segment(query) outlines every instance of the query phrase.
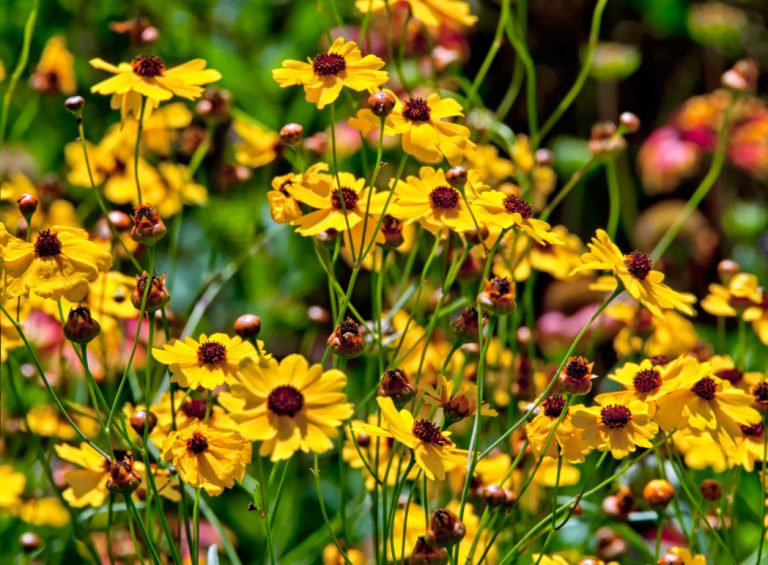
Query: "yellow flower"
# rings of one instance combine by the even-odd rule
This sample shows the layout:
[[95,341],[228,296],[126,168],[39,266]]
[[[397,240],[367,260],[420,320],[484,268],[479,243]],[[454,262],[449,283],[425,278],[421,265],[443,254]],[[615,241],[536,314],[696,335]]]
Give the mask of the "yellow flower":
[[[397,561],[401,561],[409,557],[419,537],[424,535],[428,526],[425,520],[425,509],[415,502],[406,507],[399,507],[395,512],[392,530],[392,541],[394,545],[394,557]],[[391,555],[391,551],[388,551],[388,555]]]
[[[461,105],[453,99],[443,99],[437,94],[431,94],[426,99],[418,97],[410,98],[403,103],[390,91],[396,101],[394,109],[386,119],[384,134],[389,135],[402,135],[402,147],[403,151],[426,163],[434,164],[439,163],[445,158],[454,167],[462,161],[466,149],[474,145],[469,139],[470,130],[462,125],[446,121],[447,118],[463,117]],[[365,136],[381,125],[381,120],[368,109],[361,109],[355,118],[350,118],[349,125],[358,130]]]
[[88,444],[83,441],[78,448],[67,444],[54,445],[57,456],[63,460],[74,464],[80,468],[64,472],[64,480],[69,487],[62,493],[65,500],[70,506],[77,508],[88,506],[98,507],[103,505],[109,493],[106,486],[109,475],[110,462]]
[[24,474],[16,471],[11,465],[0,465],[0,483],[3,487],[0,491],[0,509],[5,510],[15,510],[21,503],[21,497],[24,491],[26,484],[26,478]]
[[548,230],[550,235],[558,238],[563,244],[554,245],[545,241],[532,244],[529,254],[530,262],[534,269],[547,273],[557,280],[568,280],[572,278],[571,271],[581,264],[580,256],[583,252],[584,247],[579,237],[575,234],[571,234],[565,226],[557,225]]
[[467,166],[472,169],[477,171],[484,182],[494,186],[508,179],[514,173],[515,168],[512,162],[508,159],[499,156],[499,151],[496,146],[489,144],[478,144],[466,147],[464,156],[467,162]]
[[62,528],[68,524],[70,519],[70,514],[58,498],[54,497],[46,497],[44,498],[35,498],[24,502],[19,511],[18,515],[21,520],[29,524],[40,526],[46,526]]
[[6,76],[6,72],[4,64],[1,59],[0,61],[0,82],[4,81],[4,80]]
[[[491,532],[487,529],[483,530],[479,537],[472,560],[467,559],[473,546],[475,537],[478,533],[480,523],[480,519],[476,513],[473,504],[467,503],[464,508],[464,514],[461,521],[465,527],[466,533],[459,543],[458,556],[458,563],[477,563],[484,549],[488,544],[491,538]],[[489,563],[497,562],[498,553],[495,544],[489,551],[486,557]],[[460,509],[460,502],[453,500],[445,507],[458,516]]]
[[[322,565],[344,565],[348,563],[344,558],[337,547],[335,543],[330,543],[323,549],[322,556]],[[354,548],[347,548],[345,552],[351,565],[367,565],[367,560],[366,555],[361,550]]]
[[339,37],[333,43],[327,52],[318,54],[314,59],[307,62],[291,60],[284,61],[281,68],[272,70],[272,77],[282,88],[300,84],[304,87],[307,101],[316,104],[319,110],[337,99],[344,86],[356,91],[372,89],[388,81],[388,72],[379,70],[386,65],[383,60],[373,55],[363,56],[356,43]]
[[[693,351],[699,342],[699,337],[692,322],[675,311],[667,311],[663,318],[652,315],[649,310],[639,305],[632,298],[625,301],[613,303],[606,310],[606,315],[625,324],[614,339],[613,346],[619,357],[626,357],[633,354],[638,353],[653,357],[663,356],[674,357]],[[616,281],[609,279],[614,286]]]
[[395,217],[404,219],[408,223],[418,222],[425,228],[436,235],[447,230],[462,232],[475,229],[476,225],[460,192],[448,184],[443,170],[436,170],[430,167],[422,167],[419,172],[419,177],[409,175],[406,180],[398,182],[395,188],[395,199],[388,211]]
[[647,403],[637,400],[625,400],[617,398],[605,399],[612,402],[589,408],[580,408],[574,411],[572,421],[574,428],[581,428],[583,441],[586,446],[602,451],[610,451],[614,459],[620,459],[635,451],[637,446],[644,447],[652,447],[650,439],[654,437],[658,430],[657,424],[652,421]]
[[[56,438],[64,440],[73,440],[78,437],[71,425],[65,420],[57,408],[49,404],[34,404],[27,413],[27,419],[29,426],[29,432],[38,436]],[[95,412],[88,408],[81,406],[75,405],[67,412],[85,435],[96,435],[100,429]]]
[[533,218],[533,211],[529,203],[518,196],[494,190],[479,192],[473,203],[477,220],[489,226],[495,226],[502,229],[516,228],[522,230],[539,244],[554,245],[562,245],[562,241],[556,234],[552,232],[549,223]]
[[545,451],[546,442],[565,405],[565,398],[556,394],[545,397],[541,405],[541,410],[526,426],[526,433],[534,454],[538,459],[543,454],[551,458],[556,458],[558,454],[557,446],[559,445],[564,458],[572,462],[584,462],[584,453],[588,451],[582,441],[582,430],[571,423],[576,406],[571,407],[559,424],[549,445]]
[[54,225],[50,230],[41,231],[33,238],[34,242],[26,242],[9,234],[4,224],[0,223],[0,257],[2,261],[0,274],[7,278],[6,295],[12,297],[27,296],[31,293],[43,298],[58,299],[63,297],[72,302],[82,301],[88,291],[88,283],[97,279],[100,272],[107,272],[112,264],[112,256],[97,245],[89,241],[87,232],[81,229]]
[[237,336],[232,338],[222,333],[215,333],[210,336],[202,334],[198,341],[189,337],[166,344],[161,348],[152,348],[153,357],[161,363],[170,366],[171,382],[177,383],[180,387],[194,389],[201,387],[211,390],[225,383],[234,382],[239,374],[241,361],[246,358],[254,358],[258,355],[253,345]]
[[734,465],[727,452],[707,433],[701,433],[693,429],[685,429],[674,433],[672,438],[676,449],[683,454],[686,465],[692,469],[700,470],[710,467],[716,472],[721,473]]
[[728,355],[716,355],[709,358],[707,361],[711,366],[712,373],[716,376],[727,381],[733,386],[742,390],[745,392],[750,393],[755,385],[764,381],[765,377],[762,373],[755,371],[748,371],[744,372],[737,368],[732,358]]
[[129,63],[120,63],[117,67],[98,58],[89,61],[93,67],[116,75],[93,86],[90,92],[112,95],[111,104],[112,109],[120,109],[123,122],[130,113],[139,120],[141,111],[142,99],[146,97],[146,107],[142,119],[146,118],[163,101],[171,99],[174,95],[191,100],[199,98],[203,92],[202,85],[220,80],[222,74],[212,69],[206,69],[207,63],[202,59],[195,59],[167,70],[164,61],[159,57],[153,55],[139,54]]
[[235,482],[242,480],[247,465],[252,461],[252,445],[237,432],[217,430],[200,422],[196,422],[182,430],[171,432],[163,444],[162,457],[167,461],[171,461],[183,481],[194,488],[202,487],[211,497],[221,494],[225,488],[231,488]]
[[[161,162],[158,167],[161,182],[142,184],[145,202],[151,202],[161,216],[168,217],[178,213],[184,205],[199,205],[207,202],[207,189],[202,185],[192,182],[186,166],[168,162]],[[139,202],[135,199],[136,193],[135,187],[131,194],[131,202],[137,207]]]
[[709,433],[713,439],[729,451],[733,448],[735,438],[741,435],[740,425],[750,426],[759,423],[762,419],[759,413],[752,407],[753,397],[713,374],[709,363],[701,363],[697,370],[681,376],[677,381],[677,388],[656,400],[658,410],[654,418],[664,430],[692,428],[697,431]]
[[295,186],[301,186],[315,194],[323,194],[326,189],[325,187],[331,180],[327,173],[329,166],[325,163],[316,163],[300,174],[290,173],[272,178],[271,186],[273,190],[266,192],[272,218],[276,223],[286,223],[299,218],[302,214],[299,201],[291,194],[290,189]]
[[[6,362],[10,351],[19,347],[23,346],[24,342],[15,327],[3,313],[0,317],[0,364]],[[23,321],[27,316],[29,309],[29,301],[24,301],[20,304],[17,298],[4,298],[0,293],[0,298],[6,311],[15,318],[18,311],[18,318]],[[17,310],[20,306],[21,310]]]
[[[388,195],[384,193],[377,194],[365,186],[365,179],[358,179],[350,173],[341,172],[337,176],[317,177],[317,181],[310,185],[292,183],[284,188],[294,198],[316,210],[295,219],[290,223],[296,227],[299,234],[306,236],[313,236],[330,229],[343,233],[363,222],[366,210],[373,214],[380,214]],[[369,234],[373,232],[374,223],[369,221]],[[370,197],[370,206],[367,205]]]
[[[407,4],[413,18],[431,27],[437,28],[452,24],[457,24],[470,27],[476,23],[477,17],[470,14],[470,4],[462,0],[402,0],[398,3]],[[357,0],[355,5],[358,10],[364,13],[377,13],[386,10],[386,0]]]
[[276,159],[278,152],[282,147],[280,139],[277,133],[265,129],[254,123],[240,119],[236,119],[233,124],[234,131],[239,138],[234,144],[235,160],[239,164],[254,168],[265,166]]
[[663,283],[664,276],[661,272],[654,270],[652,262],[648,255],[639,251],[634,251],[624,256],[604,230],[598,229],[596,235],[588,246],[590,251],[582,256],[582,265],[574,269],[573,273],[589,270],[598,270],[611,271],[618,282],[620,282],[629,293],[656,316],[664,317],[663,310],[675,309],[692,316],[694,311],[691,305],[695,303],[695,296],[675,291]]
[[765,429],[764,424],[761,422],[751,426],[741,426],[742,435],[735,440],[735,447],[728,455],[729,462],[733,465],[741,465],[748,473],[754,471],[756,462],[763,464],[764,450],[764,441]]
[[570,565],[569,561],[561,556],[553,554],[551,555],[547,555],[533,554],[532,557],[534,563],[539,562],[539,565]]
[[745,321],[751,323],[755,332],[762,343],[768,346],[768,291],[763,291],[760,303],[757,305],[747,307],[744,311],[742,316]]
[[692,357],[681,357],[665,365],[655,364],[649,359],[642,360],[639,364],[629,362],[614,371],[608,378],[622,385],[625,390],[598,395],[595,399],[602,404],[607,404],[611,400],[626,402],[633,399],[637,399],[648,403],[652,414],[655,410],[655,404],[652,402],[677,387],[674,379],[697,369],[698,363]]
[[40,61],[30,79],[31,86],[39,92],[48,93],[55,93],[59,92],[66,95],[74,94],[76,87],[74,72],[74,56],[68,51],[64,37],[58,35],[51,37],[46,43]]
[[[401,456],[396,452],[392,452],[393,439],[389,438],[383,440],[379,438],[373,438],[362,432],[355,434],[357,448],[353,442],[351,434],[347,429],[348,440],[343,445],[343,458],[351,468],[360,470],[365,478],[365,485],[367,490],[374,490],[377,482],[367,469],[363,460],[360,455],[361,452],[371,469],[376,470],[377,477],[382,481],[386,480],[387,486],[394,486],[399,478],[396,472],[397,468],[405,468],[405,462],[401,463]],[[418,472],[414,467],[409,474],[409,479],[415,479]],[[368,420],[368,424],[374,425],[377,419],[375,415],[371,415]],[[365,423],[356,419],[352,424],[354,429]],[[378,448],[378,469],[376,465],[377,450]],[[388,463],[392,457],[392,464]],[[359,453],[357,447],[361,448]]]
[[738,315],[739,310],[758,304],[762,301],[762,293],[756,276],[748,273],[737,273],[729,279],[726,286],[715,284],[709,285],[709,293],[701,302],[702,309],[715,316],[722,317],[730,317]]
[[[668,550],[666,553],[683,559],[682,560],[683,565],[707,565],[707,561],[705,555],[693,555],[688,549],[680,547],[675,547]],[[666,558],[662,555],[662,561]]]
[[346,402],[346,396],[343,390],[348,380],[343,372],[335,369],[324,371],[320,364],[309,365],[302,355],[294,354],[288,356],[279,363],[274,359],[244,363],[238,377],[230,385],[230,392],[219,394],[219,401],[229,413],[230,418],[236,422],[238,430],[249,440],[262,442],[259,452],[261,456],[271,455],[271,460],[276,461],[290,458],[296,451],[322,453],[333,448],[332,439],[338,436],[338,427],[353,414],[353,406]]
[[397,411],[391,398],[385,397],[377,397],[377,402],[379,406],[383,421],[383,428],[363,424],[359,424],[359,430],[370,435],[384,437],[392,437],[412,450],[417,463],[427,477],[432,480],[442,480],[446,477],[446,473],[456,467],[467,462],[467,452],[457,449],[449,437],[451,433],[443,431],[432,421],[425,419],[414,419],[413,415],[405,409]]

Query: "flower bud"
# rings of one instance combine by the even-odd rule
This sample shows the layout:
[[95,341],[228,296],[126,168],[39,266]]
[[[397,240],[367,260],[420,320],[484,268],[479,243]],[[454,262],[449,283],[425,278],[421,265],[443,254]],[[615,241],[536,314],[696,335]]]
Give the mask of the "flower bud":
[[432,514],[426,536],[426,540],[431,546],[444,548],[451,546],[461,541],[466,533],[466,529],[464,525],[452,511],[445,509],[437,509]]
[[513,283],[506,277],[500,277],[496,276],[488,280],[484,289],[477,298],[477,302],[485,309],[498,315],[507,315],[515,309],[515,288]]
[[39,549],[42,545],[42,541],[40,537],[35,532],[28,531],[21,534],[19,538],[19,544],[25,553],[31,553]]
[[335,244],[338,234],[337,230],[331,228],[322,232],[321,232],[314,236],[316,241],[322,245],[330,247]]
[[225,89],[213,88],[207,88],[196,105],[195,112],[198,117],[204,120],[209,120],[215,122],[224,122],[230,119],[230,105],[232,101],[231,92]]
[[[147,313],[162,309],[170,300],[170,295],[165,285],[166,274],[159,275],[154,274],[152,277],[146,300],[144,304],[144,309]],[[141,310],[148,277],[148,273],[145,270],[137,279],[136,285],[131,296],[131,302],[137,310]]]
[[730,259],[724,259],[719,262],[717,266],[718,274],[723,284],[727,284],[730,279],[741,272],[741,268],[739,264],[735,261]]
[[26,218],[27,218],[33,215],[37,209],[39,202],[38,198],[34,195],[27,193],[23,193],[17,200],[18,208],[21,214]]
[[66,338],[76,343],[85,344],[91,341],[100,334],[101,329],[100,324],[91,317],[90,307],[82,305],[70,310],[67,321],[64,326],[63,330]]
[[626,486],[620,486],[614,494],[608,496],[603,500],[602,505],[603,512],[608,516],[622,521],[627,520],[630,513],[635,508],[635,498],[631,489]]
[[[458,341],[463,342],[479,342],[479,327],[478,312],[475,307],[468,307],[462,311],[460,315],[451,322],[451,327],[455,334]],[[488,316],[483,312],[483,328],[487,325]]]
[[67,98],[64,103],[65,108],[70,112],[77,117],[80,117],[82,114],[82,110],[84,106],[85,102],[84,97],[76,95]]
[[640,128],[641,122],[637,115],[631,112],[623,112],[619,118],[619,122],[622,127],[626,133],[633,133],[637,132]]
[[605,565],[604,561],[595,557],[585,557],[578,562],[578,565]]
[[560,387],[562,391],[577,395],[581,395],[589,393],[592,387],[592,381],[595,377],[592,373],[592,368],[594,364],[589,362],[586,358],[579,356],[570,357],[559,376]]
[[657,565],[685,565],[685,561],[682,556],[673,553],[667,552],[658,560]]
[[166,235],[167,229],[155,208],[148,204],[145,204],[138,207],[135,211],[133,218],[133,227],[131,231],[131,236],[136,242],[148,244],[153,244]]
[[157,426],[157,417],[153,412],[143,409],[139,409],[134,411],[130,418],[129,422],[133,430],[139,435],[143,436],[146,426],[148,435]]
[[669,502],[671,501],[675,494],[674,489],[668,481],[661,479],[655,479],[648,482],[643,489],[643,496],[646,502],[652,507],[660,509],[666,507]]
[[110,462],[109,471],[109,475],[106,486],[111,493],[129,495],[135,491],[141,484],[141,478],[133,468],[133,459],[129,456],[124,456],[124,458],[118,461],[114,461]]
[[700,492],[703,498],[706,500],[714,502],[720,499],[722,494],[722,489],[721,485],[717,480],[711,479],[704,479],[700,485]]
[[261,320],[257,315],[251,314],[243,314],[236,319],[234,323],[234,330],[237,335],[244,339],[258,336],[261,329]]
[[477,494],[490,506],[511,506],[516,500],[516,494],[512,490],[496,485],[483,485],[477,489]]
[[125,232],[132,228],[132,221],[130,216],[121,211],[117,210],[112,210],[108,212],[107,216],[109,220],[118,232]]
[[417,390],[408,376],[401,368],[387,369],[382,376],[378,396],[391,398],[396,407],[400,409],[416,395]]
[[732,68],[725,72],[722,76],[721,81],[724,86],[733,90],[744,93],[753,92],[756,88],[759,75],[759,69],[757,63],[754,59],[744,59],[736,62]]
[[302,125],[297,123],[290,123],[281,127],[279,131],[279,135],[282,141],[288,146],[293,147],[300,143],[303,139],[304,133],[304,129]]
[[330,320],[330,315],[327,309],[321,306],[317,305],[311,305],[307,310],[307,315],[308,319],[314,323],[323,325],[328,323]]
[[459,165],[448,170],[445,174],[446,181],[455,188],[462,188],[466,184],[468,177],[468,170],[465,166]]
[[594,124],[591,131],[591,136],[588,145],[590,152],[595,156],[600,155],[611,154],[619,152],[626,147],[626,142],[623,137],[617,135],[617,126],[612,122],[599,122]]
[[389,214],[385,214],[381,221],[380,231],[386,240],[383,246],[390,248],[396,248],[403,244],[404,240],[403,231],[403,225],[401,221]]
[[535,165],[542,167],[551,167],[554,165],[555,157],[554,152],[550,150],[545,148],[541,148],[535,151],[534,157]]
[[365,341],[362,334],[362,330],[357,322],[349,316],[345,321],[339,324],[329,338],[327,342],[336,355],[349,359],[355,358],[362,354],[365,347]]
[[382,118],[386,117],[391,113],[395,106],[396,102],[395,96],[390,91],[381,90],[371,94],[368,99],[368,106],[372,113],[378,117]]
[[408,565],[444,565],[448,563],[448,552],[442,548],[432,546],[426,541],[425,536],[419,536],[408,560]]
[[482,225],[478,227],[476,226],[465,232],[464,233],[465,236],[470,243],[474,245],[478,245],[488,238],[489,234],[489,230],[486,226]]

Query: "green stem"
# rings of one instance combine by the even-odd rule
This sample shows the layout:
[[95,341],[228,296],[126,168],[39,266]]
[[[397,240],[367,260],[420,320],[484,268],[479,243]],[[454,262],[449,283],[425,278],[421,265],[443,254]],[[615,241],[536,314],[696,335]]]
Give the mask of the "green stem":
[[153,561],[156,565],[160,565],[161,561],[151,537],[150,537],[142,520],[133,502],[131,494],[126,494],[124,497],[127,506],[131,514],[136,521],[145,540]]
[[609,156],[605,164],[605,168],[609,197],[609,214],[607,226],[607,232],[612,240],[615,240],[619,222],[621,206],[621,197],[616,160],[615,156]]
[[486,54],[485,58],[472,84],[467,97],[467,101],[470,105],[474,103],[479,87],[485,78],[501,46],[505,28],[510,12],[510,0],[502,0],[501,9],[501,14],[497,25],[492,43]]
[[146,102],[146,97],[142,95],[141,100],[140,113],[137,126],[137,134],[134,155],[134,171],[138,202],[139,206],[143,205],[141,186],[140,187],[139,168],[139,164],[141,140],[143,129],[143,125]]
[[322,493],[317,453],[314,453],[314,463],[313,472],[315,480],[316,491],[322,515],[332,540],[344,561],[348,565],[352,564],[348,556],[340,544],[337,538],[333,527],[328,517]]

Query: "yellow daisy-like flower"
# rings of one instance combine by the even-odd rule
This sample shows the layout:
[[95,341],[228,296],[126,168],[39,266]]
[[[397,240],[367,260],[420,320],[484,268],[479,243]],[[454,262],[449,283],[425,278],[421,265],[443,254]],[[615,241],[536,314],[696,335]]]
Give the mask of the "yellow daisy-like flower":
[[271,455],[271,461],[289,459],[296,451],[322,453],[333,448],[332,439],[338,436],[338,427],[353,414],[353,406],[349,403],[343,390],[347,382],[346,374],[336,369],[324,371],[320,364],[310,365],[303,356],[294,353],[279,362],[274,359],[244,363],[237,379],[230,384],[230,392],[219,394],[219,402],[229,412],[229,416],[237,425],[237,429],[249,440],[262,442],[259,452],[261,456]]
[[43,498],[36,498],[25,501],[19,509],[18,516],[24,522],[37,526],[48,526],[57,528],[61,528],[67,525],[70,520],[70,514],[58,498],[54,497],[45,497]]
[[358,430],[373,436],[392,437],[412,450],[417,463],[427,477],[432,480],[443,480],[446,476],[447,472],[458,466],[467,462],[467,451],[457,449],[449,437],[451,432],[442,431],[433,421],[425,419],[416,419],[408,410],[404,409],[398,412],[391,398],[387,397],[376,397],[384,424],[383,428],[359,423]]
[[0,223],[0,274],[3,280],[7,280],[5,291],[7,297],[29,296],[30,292],[42,298],[58,299],[63,297],[72,302],[78,302],[84,299],[88,292],[90,282],[95,281],[101,273],[108,271],[112,264],[112,255],[88,239],[87,231],[77,228],[53,225],[49,230],[40,231],[30,242],[12,236],[7,230],[4,224]]
[[[463,117],[462,106],[454,99],[443,99],[437,94],[431,94],[426,99],[418,97],[407,99],[404,104],[391,91],[387,91],[396,99],[394,109],[385,121],[384,131],[385,135],[402,135],[402,150],[425,163],[438,164],[445,158],[453,167],[462,162],[466,149],[475,145],[469,140],[470,130],[465,126],[447,121],[448,118]],[[381,120],[369,109],[361,109],[355,117],[349,119],[349,126],[359,130],[365,136],[381,125]]]
[[499,156],[499,150],[496,146],[489,144],[476,144],[478,145],[468,146],[465,152],[465,158],[468,166],[472,169],[477,170],[480,176],[485,182],[494,186],[503,182],[509,178],[515,171],[515,166],[509,159]]
[[[413,18],[430,27],[438,28],[448,24],[457,24],[470,27],[476,23],[477,17],[470,14],[470,4],[462,0],[400,0],[399,4],[407,4]],[[378,13],[386,10],[385,0],[357,0],[355,6],[361,13]]]
[[[387,474],[387,468],[397,469],[399,464],[404,469],[405,463],[399,455],[392,452],[393,440],[389,438],[385,439],[371,437],[363,432],[356,433],[354,443],[351,434],[347,429],[348,440],[343,445],[343,459],[351,468],[359,470],[365,479],[365,488],[371,492],[376,486],[376,481],[365,465],[366,461],[371,469],[376,469],[377,477],[381,480],[386,479],[388,486],[394,486],[399,478],[396,472],[391,471]],[[368,417],[368,424],[375,425],[377,419],[374,414]],[[412,468],[409,478],[414,479],[419,471]],[[357,428],[363,421],[356,420],[352,422],[353,428]],[[361,457],[361,452],[365,458],[365,463]],[[377,457],[378,450],[378,469],[376,463]],[[392,460],[391,466],[389,462],[391,456]]]
[[760,413],[751,406],[754,398],[740,389],[734,387],[727,381],[712,374],[709,363],[701,363],[697,371],[681,376],[677,381],[677,388],[656,399],[658,410],[655,416],[656,420],[664,430],[676,429],[681,430],[691,428],[696,431],[709,433],[713,439],[729,451],[733,448],[735,438],[741,435],[741,426],[752,426],[762,421]]
[[279,135],[273,131],[268,130],[255,123],[236,118],[232,126],[239,139],[234,144],[235,160],[238,164],[253,168],[263,167],[274,161],[282,147]]
[[721,473],[727,469],[733,467],[733,462],[728,453],[707,433],[702,433],[690,428],[674,432],[672,437],[675,448],[683,454],[686,465],[692,469],[701,470],[708,467],[717,473]]
[[[155,183],[142,184],[145,201],[152,203],[162,217],[169,217],[179,212],[184,205],[200,205],[205,203],[208,197],[206,187],[192,181],[186,166],[168,162],[161,162],[158,167],[161,182]],[[138,206],[138,202],[135,198],[137,192],[133,189],[131,199],[134,206]]]
[[675,562],[667,558],[667,555],[682,559],[682,565],[707,565],[707,561],[704,555],[693,555],[690,550],[680,547],[674,547],[666,551],[666,556],[662,556],[662,563],[665,560],[670,563]]
[[323,194],[326,189],[322,185],[332,182],[327,173],[329,166],[325,163],[316,163],[300,174],[290,173],[272,178],[271,186],[273,190],[266,192],[272,218],[276,223],[286,223],[299,218],[302,214],[300,203],[289,191],[293,186],[299,185],[316,194]]
[[473,203],[476,212],[476,218],[480,222],[503,229],[514,228],[520,229],[539,244],[554,245],[563,245],[562,240],[553,232],[547,222],[533,218],[533,211],[529,203],[517,195],[509,194],[494,190],[479,192]]
[[162,457],[167,461],[171,461],[184,482],[195,488],[202,487],[211,497],[221,494],[225,488],[231,488],[235,482],[243,479],[246,467],[252,460],[252,445],[237,432],[217,430],[199,421],[180,430],[171,433],[163,444]]
[[240,362],[246,358],[254,358],[258,356],[253,344],[238,337],[231,337],[222,333],[215,333],[209,336],[202,334],[198,340],[189,337],[166,344],[161,348],[152,348],[153,357],[161,363],[170,366],[171,380],[181,387],[195,389],[199,387],[211,390],[225,383],[235,382],[240,372]]
[[654,269],[650,257],[642,252],[636,251],[623,255],[604,230],[598,228],[596,235],[588,245],[589,251],[582,256],[582,265],[574,269],[573,273],[589,270],[611,271],[618,282],[620,282],[629,293],[656,316],[664,317],[663,310],[674,309],[691,316],[695,313],[691,305],[695,303],[695,298],[692,294],[678,292],[663,284],[664,274]]
[[[292,225],[297,226],[297,232],[304,236],[313,236],[330,229],[343,233],[363,222],[367,210],[372,214],[379,214],[382,210],[388,195],[384,193],[377,194],[372,190],[365,186],[365,179],[358,179],[353,174],[342,172],[335,176],[316,177],[317,182],[310,184],[291,184],[283,186],[289,195],[316,210],[292,220]],[[368,233],[373,233],[373,225],[371,225]],[[370,206],[367,205],[370,197]]]
[[432,233],[437,234],[447,230],[461,232],[473,230],[476,226],[465,200],[459,191],[451,186],[446,179],[444,171],[428,167],[422,167],[419,172],[419,176],[408,176],[406,180],[398,182],[395,191],[394,201],[389,208],[389,212],[395,217],[404,219],[408,223],[418,222]]
[[77,447],[66,444],[54,445],[57,456],[61,459],[74,464],[80,468],[67,471],[63,477],[68,486],[63,493],[64,500],[73,508],[81,508],[87,506],[99,507],[103,505],[109,493],[106,487],[111,463],[87,443],[83,442]]
[[630,362],[615,370],[608,378],[622,385],[624,390],[598,395],[595,399],[603,405],[612,401],[626,402],[633,399],[637,399],[649,403],[651,414],[656,410],[653,401],[676,388],[675,379],[692,371],[696,371],[698,366],[697,361],[690,357],[681,357],[665,365],[655,364],[649,359],[642,360],[639,364]]
[[748,273],[737,273],[730,278],[725,286],[717,284],[709,284],[709,293],[701,302],[702,309],[712,315],[720,317],[730,317],[737,316],[740,310],[761,302],[762,298],[762,293],[756,276]]
[[3,487],[0,491],[0,509],[5,510],[15,510],[21,503],[21,497],[24,491],[26,484],[26,478],[24,474],[16,471],[11,465],[0,465],[0,483]]
[[199,98],[203,92],[203,85],[220,80],[222,76],[217,70],[206,69],[207,63],[204,59],[195,59],[167,70],[163,60],[156,55],[139,54],[129,63],[121,63],[116,66],[97,58],[89,62],[94,67],[117,75],[92,86],[91,92],[112,96],[110,105],[114,109],[120,109],[123,121],[130,113],[138,120],[141,112],[142,100],[146,97],[146,104],[143,119],[149,116],[151,112],[158,107],[161,102],[171,99],[174,95],[191,100]]
[[[690,320],[674,311],[667,311],[663,318],[655,316],[646,308],[627,297],[627,301],[618,301],[610,305],[606,310],[606,315],[625,324],[615,337],[613,343],[614,348],[619,357],[625,357],[638,353],[653,357],[663,356],[674,357],[693,351],[700,341],[694,325]],[[615,281],[609,277],[609,292],[615,285]]]
[[307,101],[316,104],[319,110],[336,101],[343,87],[358,91],[372,89],[388,81],[388,72],[379,70],[386,66],[383,60],[373,55],[363,56],[356,43],[339,37],[333,43],[327,52],[318,54],[314,59],[304,62],[293,60],[284,61],[281,68],[272,70],[273,79],[282,87],[300,85],[304,87]]
[[545,452],[546,442],[554,426],[565,407],[565,398],[556,394],[545,397],[541,405],[541,410],[526,426],[526,433],[534,454],[538,459],[542,454],[555,459],[558,454],[558,444],[565,459],[571,462],[584,462],[584,453],[589,450],[582,443],[582,430],[573,426],[572,419],[575,407],[571,407],[556,429],[552,440]]
[[768,346],[768,291],[764,290],[759,304],[747,307],[744,311],[742,316],[745,321],[752,324],[753,329],[762,343]]
[[658,430],[657,424],[651,420],[648,404],[639,400],[625,400],[617,398],[611,398],[610,403],[588,408],[580,408],[574,411],[572,419],[573,427],[582,429],[582,438],[586,446],[602,451],[610,451],[614,459],[620,459],[635,451],[637,446],[644,447],[652,447],[650,439],[654,437]]
[[59,92],[66,95],[74,94],[76,87],[74,71],[74,57],[68,49],[64,37],[57,35],[49,39],[46,43],[40,60],[34,72],[30,78],[30,83],[33,88],[42,93],[55,93]]
[[715,376],[727,381],[733,386],[742,390],[748,393],[752,391],[755,385],[759,384],[765,380],[765,376],[761,373],[757,371],[743,371],[737,367],[733,359],[728,355],[716,355],[709,358],[707,362],[711,365],[711,369]]
[[728,455],[729,462],[733,465],[740,465],[748,472],[754,472],[756,462],[763,464],[764,450],[764,441],[765,429],[764,424],[761,422],[751,426],[741,426],[742,435],[736,439],[734,448]]

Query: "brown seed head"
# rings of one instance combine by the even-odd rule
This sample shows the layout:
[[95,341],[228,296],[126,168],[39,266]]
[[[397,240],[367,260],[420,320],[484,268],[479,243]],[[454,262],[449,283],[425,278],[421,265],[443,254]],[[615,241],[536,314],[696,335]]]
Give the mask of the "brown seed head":
[[131,63],[132,69],[135,74],[144,78],[151,78],[163,75],[165,70],[165,63],[160,57],[152,55],[142,54],[135,56]]
[[297,389],[290,385],[283,385],[277,387],[270,392],[267,403],[270,411],[279,416],[287,416],[292,418],[301,411],[304,405],[304,395]]

